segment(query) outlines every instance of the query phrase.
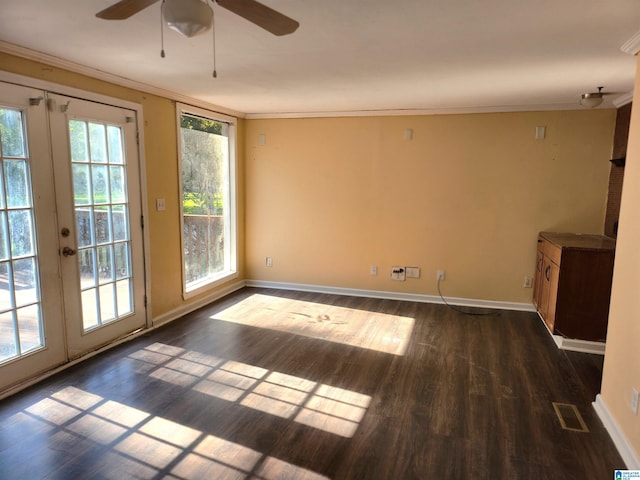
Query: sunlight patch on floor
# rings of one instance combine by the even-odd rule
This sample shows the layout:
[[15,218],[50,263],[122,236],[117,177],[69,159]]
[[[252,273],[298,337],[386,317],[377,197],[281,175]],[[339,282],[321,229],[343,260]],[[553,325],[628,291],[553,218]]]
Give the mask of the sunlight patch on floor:
[[[65,387],[9,418],[3,428],[23,431],[27,428],[46,434],[53,448],[71,447],[87,449],[96,448],[99,454],[94,455],[93,473],[100,478],[118,480],[125,478],[184,480],[209,478],[219,480],[229,479],[244,480],[274,480],[282,478],[294,478],[304,480],[330,480],[325,476],[241,445],[173,421],[102,397],[74,387]],[[244,364],[236,365],[244,368]]]
[[396,355],[404,355],[413,330],[414,322],[413,318],[323,304],[260,294],[253,295],[212,316],[213,319],[279,331],[353,346]]
[[[357,392],[316,382],[303,378],[236,361],[198,354],[192,351],[172,347],[171,354],[164,344],[154,343],[141,350],[132,353],[127,357],[135,371],[143,372],[153,378],[184,388],[189,388],[200,393],[256,410],[346,438],[353,437],[371,402],[371,397]],[[139,365],[148,362],[147,366]]]

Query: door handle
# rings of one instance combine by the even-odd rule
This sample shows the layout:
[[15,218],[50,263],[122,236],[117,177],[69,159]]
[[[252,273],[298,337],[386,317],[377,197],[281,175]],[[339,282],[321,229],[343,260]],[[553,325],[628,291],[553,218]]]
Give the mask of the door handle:
[[62,249],[62,255],[65,257],[76,255],[77,251],[76,250],[66,246]]

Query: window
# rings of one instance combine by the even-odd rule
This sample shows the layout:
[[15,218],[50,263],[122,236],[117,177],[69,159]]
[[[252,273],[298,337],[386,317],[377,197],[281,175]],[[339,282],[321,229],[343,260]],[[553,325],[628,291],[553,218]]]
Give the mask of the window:
[[235,193],[235,176],[234,121],[230,118],[222,118],[216,114],[184,105],[178,105],[181,172],[182,222],[183,286],[185,297],[202,289],[230,279],[236,276],[235,220],[236,216]]

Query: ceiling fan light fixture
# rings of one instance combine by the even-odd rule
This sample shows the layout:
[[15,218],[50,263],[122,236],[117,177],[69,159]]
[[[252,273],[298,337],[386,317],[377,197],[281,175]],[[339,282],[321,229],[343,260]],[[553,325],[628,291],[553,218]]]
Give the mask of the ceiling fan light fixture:
[[188,38],[204,32],[211,28],[213,19],[213,12],[210,6],[204,3],[200,0],[165,0],[163,4],[163,15],[168,27]]
[[585,93],[581,95],[580,105],[590,108],[595,108],[603,102],[603,95],[602,91],[603,87],[598,87],[598,92]]

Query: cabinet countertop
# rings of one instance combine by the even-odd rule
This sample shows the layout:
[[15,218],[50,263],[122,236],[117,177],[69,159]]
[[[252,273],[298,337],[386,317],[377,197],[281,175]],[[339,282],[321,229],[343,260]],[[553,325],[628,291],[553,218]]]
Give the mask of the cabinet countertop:
[[540,237],[562,248],[568,248],[584,250],[615,250],[615,239],[603,235],[589,234],[563,233],[547,232],[540,232]]

